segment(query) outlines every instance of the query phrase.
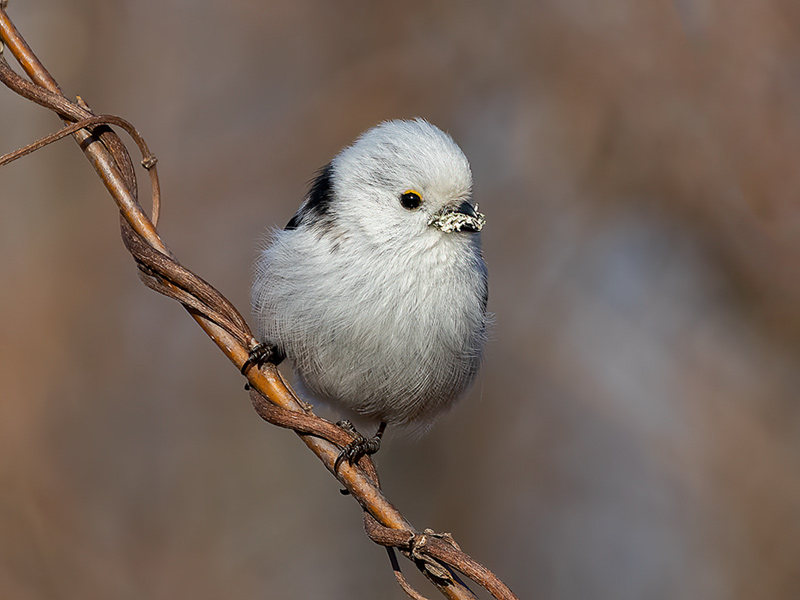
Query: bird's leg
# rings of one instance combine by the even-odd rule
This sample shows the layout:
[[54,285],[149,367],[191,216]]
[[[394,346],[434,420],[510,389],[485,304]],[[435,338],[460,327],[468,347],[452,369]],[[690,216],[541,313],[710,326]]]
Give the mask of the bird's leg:
[[248,359],[245,361],[240,370],[243,375],[246,375],[248,370],[253,366],[259,367],[267,362],[277,365],[285,358],[284,353],[274,344],[267,342],[261,342],[249,351]]
[[386,427],[386,422],[381,422],[375,435],[370,438],[365,438],[353,425],[348,419],[337,422],[337,426],[354,436],[354,439],[342,449],[334,464],[334,473],[337,472],[342,461],[346,459],[349,464],[355,464],[362,456],[375,454],[380,449],[381,439]]

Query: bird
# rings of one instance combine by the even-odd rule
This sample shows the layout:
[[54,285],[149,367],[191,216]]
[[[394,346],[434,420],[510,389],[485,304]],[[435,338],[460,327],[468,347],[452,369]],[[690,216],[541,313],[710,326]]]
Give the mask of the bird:
[[379,424],[376,434],[368,439],[355,430],[349,418],[338,423],[356,437],[341,453],[335,465],[376,452],[387,425],[411,432],[424,432],[447,411],[473,382],[481,364],[487,333],[488,278],[479,235],[486,221],[472,200],[472,172],[467,158],[451,136],[424,119],[385,121],[366,131],[317,172],[300,207],[284,229],[273,229],[256,259],[251,294],[251,306],[259,338],[264,341],[259,359],[279,363],[284,357],[291,360],[301,388],[315,400],[333,406],[348,415]]

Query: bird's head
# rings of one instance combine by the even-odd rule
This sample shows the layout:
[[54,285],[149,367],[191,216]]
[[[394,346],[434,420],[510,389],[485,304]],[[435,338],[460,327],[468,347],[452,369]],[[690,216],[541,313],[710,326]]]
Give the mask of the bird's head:
[[469,164],[463,153],[449,135],[422,119],[387,121],[365,132],[353,144],[342,151],[319,176],[328,178],[331,208],[338,220],[354,233],[364,234],[369,240],[406,239],[412,236],[424,236],[430,240],[438,236],[466,235],[480,231],[486,221],[471,201],[472,178]]

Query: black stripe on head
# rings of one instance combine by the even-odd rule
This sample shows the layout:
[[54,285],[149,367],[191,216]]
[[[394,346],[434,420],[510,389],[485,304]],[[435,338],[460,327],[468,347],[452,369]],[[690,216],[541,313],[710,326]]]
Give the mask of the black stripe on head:
[[313,220],[318,221],[322,221],[329,212],[333,196],[332,178],[333,174],[333,168],[330,162],[318,172],[311,185],[305,201],[286,226],[285,229],[290,230],[295,229],[302,223],[307,222],[308,218],[313,215]]

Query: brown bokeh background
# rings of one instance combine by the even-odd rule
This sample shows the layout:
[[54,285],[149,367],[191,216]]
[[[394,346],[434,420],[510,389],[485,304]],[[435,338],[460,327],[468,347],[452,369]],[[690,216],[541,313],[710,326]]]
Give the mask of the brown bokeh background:
[[[489,219],[484,238],[495,323],[480,380],[461,406],[423,440],[390,439],[378,459],[388,496],[418,525],[453,532],[464,548],[497,572],[524,599],[792,599],[800,597],[800,7],[796,0],[656,0],[360,3],[167,0],[163,2],[11,0],[9,13],[68,94],[80,94],[99,112],[117,113],[135,122],[159,158],[165,202],[161,232],[177,255],[246,312],[251,262],[267,226],[283,226],[298,205],[312,173],[359,133],[382,119],[423,115],[452,134],[473,163],[476,199]],[[263,424],[250,407],[239,375],[180,308],[143,287],[120,241],[113,203],[73,142],[64,141],[0,170],[0,597],[19,599],[82,598],[405,598],[393,581],[384,552],[364,538],[358,509],[292,434]],[[9,151],[57,128],[54,116],[0,88],[0,151]]]

